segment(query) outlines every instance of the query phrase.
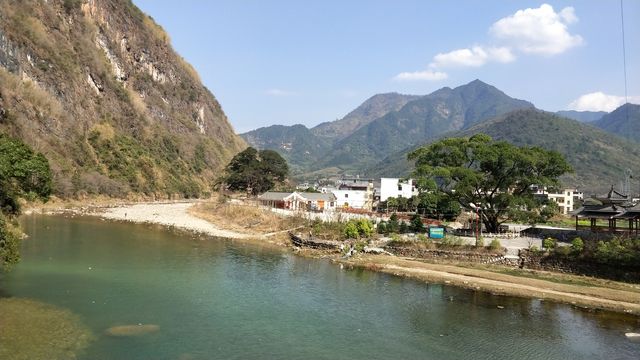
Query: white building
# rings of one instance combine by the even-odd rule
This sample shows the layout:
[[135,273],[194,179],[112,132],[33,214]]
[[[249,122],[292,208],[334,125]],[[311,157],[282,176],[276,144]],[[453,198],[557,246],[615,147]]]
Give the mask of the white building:
[[389,197],[398,198],[396,197],[410,198],[417,193],[413,179],[409,179],[405,181],[401,181],[401,179],[397,178],[381,178],[380,195],[380,201],[386,201]]
[[362,180],[357,178],[355,179],[342,179],[337,189],[331,189],[332,193],[336,196],[337,207],[358,209],[362,209],[371,211],[373,209],[374,193],[374,186],[372,180]]
[[558,206],[561,214],[568,215],[572,211],[576,209],[580,206],[581,201],[584,197],[583,193],[575,189],[565,189],[560,192],[549,192],[545,189],[539,188],[535,194],[541,196],[543,196],[551,200],[555,201]]

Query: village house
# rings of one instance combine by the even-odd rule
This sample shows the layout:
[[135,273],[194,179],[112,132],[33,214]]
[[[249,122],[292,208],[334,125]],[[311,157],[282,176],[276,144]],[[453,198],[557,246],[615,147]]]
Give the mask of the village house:
[[380,191],[380,201],[386,201],[389,197],[398,198],[396,197],[410,198],[415,195],[417,195],[417,190],[413,181],[413,179],[410,179],[402,181],[398,178],[381,178]]
[[311,211],[317,211],[321,212],[334,210],[336,206],[336,199],[334,195],[330,193],[288,192],[267,192],[257,197],[257,200],[260,205],[275,208],[292,210]]
[[331,189],[337,200],[337,206],[344,208],[361,209],[369,211],[373,211],[373,207],[375,191],[374,187],[373,180],[364,180],[358,178],[344,179],[340,180],[337,189]]

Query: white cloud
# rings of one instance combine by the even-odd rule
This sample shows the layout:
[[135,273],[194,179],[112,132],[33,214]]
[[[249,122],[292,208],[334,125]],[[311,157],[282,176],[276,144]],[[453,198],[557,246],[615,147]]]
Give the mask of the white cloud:
[[[623,96],[610,95],[599,91],[597,92],[589,93],[581,96],[577,99],[573,101],[568,105],[568,109],[580,111],[603,111],[610,112],[614,110],[625,103],[625,97]],[[629,96],[627,100],[631,103],[640,103],[640,96]]]
[[280,89],[274,88],[270,89],[269,89],[264,92],[268,95],[278,97],[282,97],[298,95],[294,92],[288,91]]
[[443,72],[428,70],[423,71],[409,72],[403,72],[395,76],[393,79],[397,81],[436,81],[445,79],[449,76]]
[[543,4],[538,8],[530,8],[519,10],[514,14],[499,20],[491,26],[490,33],[496,38],[526,53],[546,55],[554,55],[562,53],[584,42],[581,36],[570,34],[566,25],[579,21],[572,7],[567,7],[556,13],[552,6],[547,4]]
[[487,62],[492,61],[503,63],[511,62],[515,60],[515,56],[509,48],[504,47],[494,48],[495,47],[486,48],[479,46],[473,46],[475,47],[454,50],[447,53],[440,53],[433,57],[433,61],[429,66],[433,68],[454,67],[479,67],[485,65]]

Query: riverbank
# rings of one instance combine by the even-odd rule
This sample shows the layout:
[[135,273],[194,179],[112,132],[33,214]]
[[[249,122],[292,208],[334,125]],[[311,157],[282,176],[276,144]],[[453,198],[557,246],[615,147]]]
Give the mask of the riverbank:
[[[382,255],[359,255],[345,261],[335,254],[328,254],[314,250],[303,249],[297,253],[304,256],[329,257],[334,261],[348,267],[358,267],[418,279],[423,281],[447,284],[495,294],[541,299],[572,304],[581,307],[614,311],[640,315],[640,285],[609,281],[573,275],[550,273],[538,271],[525,271],[497,266],[490,266],[483,268],[466,264],[436,264],[404,258]],[[223,206],[213,206],[211,202],[189,201],[185,202],[122,204],[117,206],[96,207],[85,210],[80,214],[100,216],[105,219],[141,223],[158,224],[218,237],[224,237],[258,243],[282,246],[289,246],[284,228],[297,226],[297,222],[283,221],[275,225],[277,215],[267,213],[262,219],[258,209],[238,206],[239,210]],[[246,227],[248,219],[254,219],[251,226]],[[245,214],[241,217],[239,211]]]

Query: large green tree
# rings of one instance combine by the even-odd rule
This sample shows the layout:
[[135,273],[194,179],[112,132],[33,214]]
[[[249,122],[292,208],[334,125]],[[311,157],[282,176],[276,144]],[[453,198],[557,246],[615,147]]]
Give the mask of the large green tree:
[[51,193],[52,183],[51,173],[47,159],[40,153],[36,153],[19,140],[0,134],[0,268],[7,269],[19,260],[19,255],[18,251],[21,234],[14,224],[15,217],[19,214],[20,210],[18,199],[22,197],[34,200],[38,198],[46,200]]
[[464,208],[471,210],[478,209],[483,223],[489,232],[497,232],[501,223],[510,220],[533,222],[542,220],[550,214],[545,210],[547,203],[534,196],[532,186],[560,187],[558,177],[572,170],[570,166],[559,153],[536,147],[518,147],[503,141],[493,141],[488,135],[478,134],[468,138],[447,138],[411,152],[407,157],[415,162],[415,169],[412,174],[417,180],[419,190],[423,193],[434,192],[443,194],[456,201]]
[[246,191],[256,195],[269,190],[273,188],[276,183],[284,181],[288,175],[289,169],[286,161],[276,152],[272,150],[263,150],[259,151],[252,147],[250,147],[234,156],[225,169],[225,174],[221,180],[230,190],[237,191]]

